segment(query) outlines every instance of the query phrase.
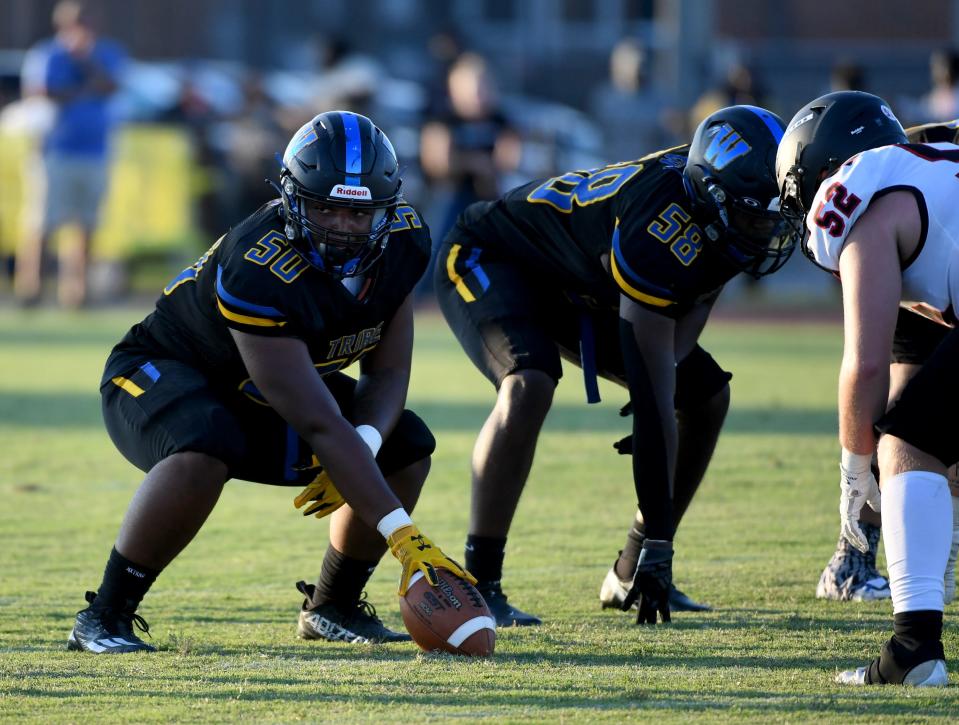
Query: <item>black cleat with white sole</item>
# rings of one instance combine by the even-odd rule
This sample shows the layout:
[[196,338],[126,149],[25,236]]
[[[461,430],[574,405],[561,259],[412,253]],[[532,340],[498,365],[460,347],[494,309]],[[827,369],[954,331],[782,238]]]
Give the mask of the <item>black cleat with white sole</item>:
[[315,589],[314,585],[301,581],[296,584],[298,590],[306,596],[299,615],[297,633],[300,639],[338,641],[357,644],[374,644],[411,641],[409,634],[389,630],[377,616],[375,608],[367,601],[365,592],[356,602],[346,606],[329,602],[313,606]]
[[116,654],[136,652],[154,652],[157,648],[140,639],[133,631],[134,625],[145,634],[149,634],[149,627],[146,621],[135,613],[135,608],[115,609],[111,607],[96,606],[97,593],[88,591],[85,595],[86,600],[90,606],[78,613],[67,643],[69,650],[89,652],[99,654]]
[[[603,609],[612,608],[621,609],[631,586],[632,582],[619,579],[614,567],[610,568],[602,584],[599,597]],[[671,584],[668,601],[671,612],[701,612],[712,611],[712,605],[697,602]],[[638,604],[634,603],[632,608],[637,609]]]

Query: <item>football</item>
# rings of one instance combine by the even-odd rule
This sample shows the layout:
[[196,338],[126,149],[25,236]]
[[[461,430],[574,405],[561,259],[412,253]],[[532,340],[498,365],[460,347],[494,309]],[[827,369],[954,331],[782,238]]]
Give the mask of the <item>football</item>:
[[422,572],[416,572],[412,577],[405,597],[400,597],[400,608],[404,622],[409,633],[418,646],[425,651],[439,651],[468,656],[487,657],[493,654],[495,643],[495,622],[482,596],[469,582],[444,569],[437,569],[438,585],[434,587],[429,585]]

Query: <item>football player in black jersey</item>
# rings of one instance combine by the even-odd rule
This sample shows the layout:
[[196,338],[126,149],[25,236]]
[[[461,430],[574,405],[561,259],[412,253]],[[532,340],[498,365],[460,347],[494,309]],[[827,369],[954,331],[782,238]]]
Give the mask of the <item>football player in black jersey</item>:
[[[320,517],[332,513],[330,541],[317,585],[297,584],[306,597],[299,619],[299,636],[356,642],[409,639],[384,627],[360,592],[387,546],[402,563],[401,595],[417,569],[435,584],[435,565],[463,571],[416,529],[409,517],[428,471],[435,440],[422,420],[405,408],[414,327],[410,293],[429,262],[429,231],[415,210],[402,201],[397,160],[388,138],[367,117],[347,112],[326,112],[304,125],[288,144],[281,166],[279,196],[233,228],[165,288],[153,312],[130,330],[109,356],[100,388],[107,431],[123,455],[148,474],[129,506],[98,591],[86,593],[89,606],[78,613],[68,644],[70,649],[109,653],[155,650],[132,631],[134,622],[147,630],[136,608],[158,575],[196,535],[230,478],[284,486],[307,486],[294,502]],[[358,381],[339,371],[359,360]]]
[[[864,601],[890,598],[891,594],[888,578],[881,574],[876,565],[876,559],[881,530],[881,515],[866,506],[860,514],[859,525],[868,545],[867,551],[861,551],[840,532],[834,553],[820,576],[816,590],[817,598],[845,601]],[[888,398],[890,407],[908,383],[950,331],[948,328],[906,309],[900,309],[896,323],[889,372],[890,384]],[[950,603],[955,598],[956,584],[955,574],[959,547],[959,468],[954,466],[949,469],[949,481],[952,494],[953,522],[953,538],[945,575],[945,603]],[[959,143],[959,119],[947,122],[931,123],[905,129],[908,142],[925,144],[941,142]],[[874,473],[878,474],[878,467],[874,465]]]
[[604,604],[627,609],[638,600],[640,621],[655,623],[657,615],[668,621],[670,605],[694,606],[671,585],[674,532],[706,469],[729,404],[728,375],[696,341],[723,284],[743,270],[760,277],[781,267],[795,246],[778,216],[774,158],[784,125],[776,115],[757,107],[739,106],[719,110],[699,125],[691,145],[588,171],[576,171],[516,188],[497,201],[473,204],[461,216],[439,251],[434,283],[444,315],[469,357],[498,390],[497,402],[474,447],[471,523],[466,545],[467,562],[500,626],[538,624],[541,620],[510,605],[500,585],[507,533],[533,461],[536,442],[561,374],[561,356],[583,368],[589,401],[597,400],[597,374],[628,387],[634,433],[617,447],[631,453],[640,514],[600,596]]

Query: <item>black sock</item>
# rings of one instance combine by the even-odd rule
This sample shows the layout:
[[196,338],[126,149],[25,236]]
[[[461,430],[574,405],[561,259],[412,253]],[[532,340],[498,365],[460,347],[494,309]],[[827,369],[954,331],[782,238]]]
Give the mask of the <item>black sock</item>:
[[927,661],[937,659],[945,659],[943,646],[941,641],[943,612],[934,610],[922,610],[897,613],[894,618],[894,636],[882,647],[881,656],[870,664],[866,680],[872,683],[886,683],[901,684],[911,668]]
[[487,537],[469,534],[467,538],[465,549],[465,567],[478,581],[479,585],[499,582],[502,578],[502,570],[505,553],[506,537]]
[[623,581],[631,581],[635,574],[637,564],[645,537],[645,524],[635,523],[628,533],[626,543],[614,566],[618,578]]
[[94,606],[134,611],[161,572],[149,569],[126,558],[113,547],[104,572],[103,578],[98,590]]
[[337,606],[349,607],[358,601],[376,566],[379,561],[364,561],[352,558],[336,550],[333,546],[329,546],[326,551],[312,602],[315,607],[330,602]]

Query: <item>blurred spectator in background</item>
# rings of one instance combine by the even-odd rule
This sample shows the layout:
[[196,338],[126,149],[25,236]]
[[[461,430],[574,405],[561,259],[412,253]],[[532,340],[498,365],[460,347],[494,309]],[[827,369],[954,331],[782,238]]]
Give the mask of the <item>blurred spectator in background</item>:
[[[375,109],[375,95],[387,73],[380,61],[369,54],[357,51],[345,37],[320,35],[315,38],[317,62],[314,72],[315,76],[311,93],[313,97],[308,108],[298,109],[307,119],[312,118],[317,108],[336,108],[366,115]],[[291,132],[301,124],[287,128]]]
[[235,219],[243,210],[254,209],[277,197],[277,191],[266,181],[275,177],[279,164],[275,155],[283,148],[288,133],[281,124],[274,102],[267,96],[261,76],[252,72],[244,80],[244,104],[239,114],[227,124],[229,139],[226,162],[230,172],[230,187],[235,193],[232,204]]
[[928,93],[920,99],[920,111],[923,115],[920,121],[929,122],[950,120],[959,116],[959,53],[951,49],[941,49],[932,53],[930,57],[930,75],[932,86]]
[[64,0],[55,6],[53,14],[54,38],[43,42],[28,60],[35,65],[24,71],[38,85],[30,90],[43,94],[53,102],[55,109],[53,123],[43,142],[43,183],[30,176],[30,186],[42,197],[34,202],[42,216],[25,234],[17,251],[15,277],[15,292],[22,304],[33,304],[40,299],[45,252],[53,233],[67,223],[74,222],[79,226],[79,237],[74,245],[60,252],[58,296],[64,306],[79,307],[87,300],[87,266],[91,236],[97,224],[100,205],[107,185],[108,151],[111,122],[108,106],[125,59],[125,53],[117,43],[97,37],[89,9],[77,0]]
[[464,45],[459,33],[453,27],[444,27],[431,35],[427,44],[429,72],[429,77],[426,82],[427,102],[427,112],[434,116],[438,116],[445,112],[448,106],[448,79],[450,70],[457,60],[465,51]]
[[853,90],[862,91],[866,91],[865,76],[863,67],[855,61],[848,59],[841,59],[834,64],[830,71],[830,75],[829,92],[848,91]]
[[610,56],[608,81],[596,90],[590,102],[590,113],[600,126],[604,139],[604,155],[606,161],[619,161],[637,158],[653,149],[661,149],[677,145],[683,135],[682,121],[666,95],[654,89],[649,79],[650,63],[649,53],[636,39],[626,38],[617,43]]
[[199,89],[187,72],[184,76],[174,103],[156,116],[154,120],[159,123],[177,126],[187,133],[191,142],[194,166],[192,185],[195,207],[195,219],[205,239],[216,238],[232,221],[218,196],[219,187],[225,186],[221,179],[225,165],[211,142],[211,135],[220,115]]
[[520,137],[500,109],[495,81],[485,60],[475,53],[467,52],[460,55],[450,68],[447,77],[447,102],[434,119],[427,122],[421,131],[420,162],[424,173],[431,182],[445,186],[450,198],[437,226],[433,231],[434,238],[441,240],[452,226],[460,212],[475,201],[492,199],[498,196],[501,175],[516,168],[519,164],[521,149]]
[[707,117],[721,108],[736,105],[750,105],[767,108],[771,107],[765,91],[755,71],[741,62],[736,62],[729,67],[723,80],[719,85],[707,91],[698,99],[689,113],[688,124],[688,136]]

